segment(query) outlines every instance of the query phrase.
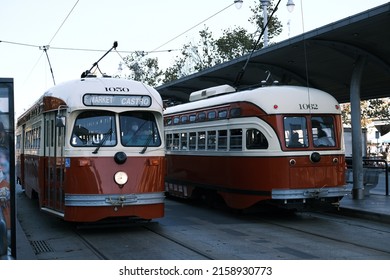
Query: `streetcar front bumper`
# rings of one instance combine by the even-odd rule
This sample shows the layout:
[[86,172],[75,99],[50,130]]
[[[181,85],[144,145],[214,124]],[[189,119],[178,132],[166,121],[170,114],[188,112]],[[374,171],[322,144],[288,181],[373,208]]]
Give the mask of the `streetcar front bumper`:
[[349,191],[346,186],[344,187],[324,187],[320,188],[300,189],[276,189],[272,190],[272,199],[279,200],[289,200],[304,199],[302,200],[309,199],[334,198],[340,198],[350,194],[350,189]]
[[123,195],[119,194],[105,194],[93,195],[71,194],[65,194],[65,206],[116,206],[139,205],[156,204],[164,202],[165,196],[164,192],[159,192],[157,193],[152,193],[130,194]]

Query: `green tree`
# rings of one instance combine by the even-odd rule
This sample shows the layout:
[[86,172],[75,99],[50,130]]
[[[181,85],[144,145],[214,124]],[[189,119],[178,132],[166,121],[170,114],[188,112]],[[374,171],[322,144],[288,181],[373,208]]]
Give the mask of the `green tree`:
[[[390,122],[390,102],[389,98],[381,98],[379,99],[373,99],[361,101],[361,127],[366,128],[371,123],[376,120],[384,120]],[[350,103],[342,104],[342,120],[344,124],[349,125],[351,124],[351,120],[350,111],[351,113]]]
[[149,85],[154,87],[160,84],[162,79],[163,71],[159,67],[157,58],[146,58],[146,53],[142,51],[137,51],[123,58],[125,64],[129,70],[130,73],[126,76],[127,79],[131,79],[144,82]]
[[250,34],[242,27],[237,27],[233,29],[228,29],[224,30],[222,37],[221,37],[215,41],[217,48],[221,61],[228,61],[238,57],[242,56],[251,51],[255,44],[255,38]]
[[[275,37],[279,35],[282,31],[282,27],[283,27],[281,23],[278,19],[277,17],[277,13],[274,13],[273,17],[271,18],[270,16],[272,13],[275,6],[273,2],[273,0],[271,0],[268,6],[267,12],[268,16],[269,23],[267,24],[268,28],[268,39],[270,40]],[[261,2],[255,6],[255,7],[250,8],[253,13],[252,17],[249,20],[249,22],[259,27],[258,31],[256,32],[260,34],[264,27],[263,14],[263,8],[261,4]],[[256,49],[261,49],[263,46],[263,42],[260,42],[259,47],[258,45]]]

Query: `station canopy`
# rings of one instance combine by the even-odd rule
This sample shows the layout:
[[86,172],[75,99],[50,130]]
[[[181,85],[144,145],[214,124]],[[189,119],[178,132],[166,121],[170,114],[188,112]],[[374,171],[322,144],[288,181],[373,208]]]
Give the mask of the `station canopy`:
[[[341,103],[350,102],[350,87],[354,65],[359,57],[365,57],[366,61],[361,80],[361,100],[386,97],[390,96],[390,2],[366,11],[281,42],[269,46],[254,52],[239,83],[239,87],[245,87],[259,84],[271,74],[270,79],[277,81],[281,84],[308,86],[323,90],[331,94]],[[249,54],[157,87],[163,99],[182,103],[187,102],[191,92],[223,84],[234,85],[238,74],[245,64]]]

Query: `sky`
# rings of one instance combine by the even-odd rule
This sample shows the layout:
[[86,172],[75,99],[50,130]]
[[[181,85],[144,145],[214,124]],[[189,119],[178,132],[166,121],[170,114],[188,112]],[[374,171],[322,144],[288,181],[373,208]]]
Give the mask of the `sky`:
[[[235,7],[232,0],[198,0],[194,1],[174,0],[103,0],[0,0],[0,78],[14,78],[15,100],[15,112],[16,118],[36,101],[48,88],[65,81],[79,78],[82,72],[91,68],[94,62],[98,61],[103,54],[113,46],[114,41],[118,42],[117,52],[110,52],[99,64],[99,69],[110,75],[119,74],[119,64],[123,57],[134,51],[144,51],[149,53],[150,57],[157,57],[161,68],[168,67],[180,53],[181,46],[190,42],[198,42],[200,32],[206,25],[217,39],[226,28],[242,27],[251,32],[255,31],[253,26],[247,21],[253,14],[250,9],[260,0],[244,0],[240,10]],[[279,42],[389,2],[382,0],[294,0],[295,6],[293,13],[289,13],[286,8],[287,0],[282,0],[276,15],[283,26],[283,33],[271,42]],[[49,60],[53,72],[54,82],[49,65]]]

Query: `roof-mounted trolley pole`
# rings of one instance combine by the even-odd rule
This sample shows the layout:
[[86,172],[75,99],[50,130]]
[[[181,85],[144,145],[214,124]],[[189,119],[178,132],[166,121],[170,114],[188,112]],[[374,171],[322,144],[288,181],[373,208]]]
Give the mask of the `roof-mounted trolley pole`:
[[355,66],[352,73],[350,91],[351,113],[352,137],[352,157],[353,179],[352,198],[360,200],[364,198],[363,173],[362,149],[361,134],[361,113],[360,103],[361,99],[360,90],[361,79],[365,64],[366,60],[365,56],[359,56],[356,61]]

